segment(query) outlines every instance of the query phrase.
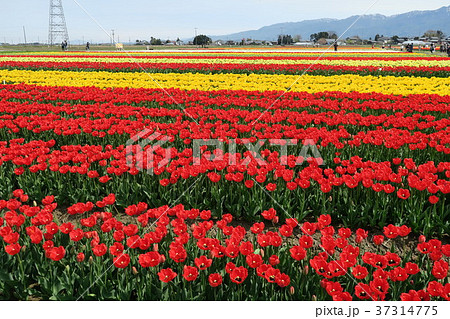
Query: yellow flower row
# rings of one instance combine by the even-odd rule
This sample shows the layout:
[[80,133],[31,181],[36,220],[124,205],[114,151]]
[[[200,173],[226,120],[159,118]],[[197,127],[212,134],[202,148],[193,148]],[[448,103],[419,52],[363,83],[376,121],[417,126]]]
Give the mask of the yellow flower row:
[[299,76],[290,75],[232,74],[164,73],[156,73],[96,72],[44,71],[16,70],[0,70],[0,81],[5,81],[9,83],[21,83],[54,86],[95,86],[100,88],[119,87],[142,88],[177,88],[185,90],[238,90],[263,91],[272,90],[283,91],[291,87],[291,91],[304,91],[312,93],[327,91],[335,91],[348,92],[355,91],[363,93],[376,92],[386,94],[404,95],[417,94],[426,94],[449,95],[450,89],[450,78],[398,77],[387,76],[383,77],[351,75],[327,76],[313,76],[309,75]]
[[103,63],[191,63],[214,64],[272,64],[293,65],[304,64],[308,65],[313,64],[317,64],[339,66],[349,66],[362,67],[366,66],[383,67],[450,67],[450,59],[432,60],[346,60],[342,59],[336,60],[330,60],[325,57],[317,60],[279,60],[271,59],[267,60],[257,59],[223,59],[219,58],[211,59],[204,59],[174,58],[155,58],[149,57],[146,59],[140,58],[138,59],[131,57],[118,58],[110,57],[99,58],[95,57],[90,58],[68,57],[22,57],[6,56],[0,58],[0,62],[80,62]]

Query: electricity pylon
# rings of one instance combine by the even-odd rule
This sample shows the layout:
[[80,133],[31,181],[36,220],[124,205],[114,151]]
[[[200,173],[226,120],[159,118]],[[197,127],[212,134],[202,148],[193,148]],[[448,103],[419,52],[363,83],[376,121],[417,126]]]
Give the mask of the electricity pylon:
[[60,44],[63,41],[69,41],[68,33],[65,18],[62,4],[62,0],[50,0],[49,23],[48,45]]

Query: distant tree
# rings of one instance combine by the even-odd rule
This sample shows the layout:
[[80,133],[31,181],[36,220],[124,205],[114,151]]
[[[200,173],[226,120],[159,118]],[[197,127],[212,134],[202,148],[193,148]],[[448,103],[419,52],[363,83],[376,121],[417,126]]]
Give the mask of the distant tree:
[[397,44],[399,41],[398,42],[399,36],[395,35],[392,37],[392,42],[395,44]]
[[196,45],[201,45],[203,48],[206,45],[210,44],[213,41],[208,36],[204,35],[197,35],[194,39],[193,44]]
[[161,39],[157,38],[151,37],[150,42],[151,45],[162,45],[162,43]]
[[293,43],[293,40],[291,35],[279,35],[278,40],[278,45],[288,45]]
[[338,37],[336,32],[334,31],[329,31],[327,32],[328,34],[328,38],[331,39],[335,39],[335,41]]
[[329,32],[325,31],[322,31],[322,32],[311,34],[310,39],[312,41],[316,42],[320,39],[323,38],[328,39],[326,38],[331,38],[332,35],[334,34],[335,37],[332,38],[336,39],[337,39],[337,35],[333,32],[333,34],[330,35]]
[[378,41],[380,37],[379,33],[378,35],[377,33],[374,39],[376,41]]
[[293,39],[291,35],[286,35],[285,40],[284,38],[284,43],[287,44],[293,44]]
[[300,42],[302,40],[302,36],[300,35],[296,35],[293,37],[293,41],[296,42]]
[[440,39],[445,37],[445,34],[440,30],[428,30],[428,31],[424,33],[423,37],[431,38],[432,37],[438,37]]

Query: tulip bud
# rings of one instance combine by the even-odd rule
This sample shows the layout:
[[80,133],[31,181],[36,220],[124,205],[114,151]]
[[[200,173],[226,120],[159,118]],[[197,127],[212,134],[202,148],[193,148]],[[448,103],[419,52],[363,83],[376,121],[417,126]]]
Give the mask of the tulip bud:
[[420,235],[419,238],[419,243],[422,243],[426,241],[426,237],[424,235]]
[[295,288],[292,286],[290,286],[289,293],[292,295],[294,295],[295,291]]
[[272,221],[274,222],[272,223],[276,223],[275,224],[279,222],[279,217],[277,216],[275,216]]
[[26,246],[25,245],[21,247],[21,251],[24,252],[26,251]]
[[264,257],[264,250],[262,249],[260,249],[260,253],[261,257]]
[[165,262],[166,258],[165,255],[161,254],[160,257],[160,263],[161,263]]
[[93,264],[94,261],[92,256],[90,256],[88,262],[90,263],[88,264]]
[[153,250],[154,252],[158,252],[159,247],[157,243],[156,242],[153,246]]
[[309,272],[309,267],[310,266],[306,265],[305,266],[303,269],[302,273],[305,275],[307,275]]
[[317,296],[315,295],[312,296],[312,301],[317,301]]
[[132,268],[132,272],[135,276],[136,274],[137,276],[138,272],[135,266],[133,266]]

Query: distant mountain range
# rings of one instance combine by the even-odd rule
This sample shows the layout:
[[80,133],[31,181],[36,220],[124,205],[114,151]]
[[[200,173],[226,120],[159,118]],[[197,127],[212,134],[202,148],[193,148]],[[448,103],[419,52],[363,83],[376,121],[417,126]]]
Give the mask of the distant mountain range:
[[[392,36],[396,35],[403,37],[422,36],[427,30],[442,30],[448,37],[450,34],[450,5],[436,10],[424,11],[414,11],[402,14],[387,16],[379,14],[362,16],[354,26],[344,34],[343,38],[358,36],[365,39],[374,38],[376,34],[387,36]],[[334,31],[340,36],[359,16],[352,16],[345,19],[325,19],[307,20],[299,22],[295,22],[279,23],[263,27],[257,30],[250,30],[226,35],[216,36],[209,36],[214,40],[230,40],[239,41],[245,38],[250,38],[256,40],[264,40],[273,41],[277,39],[279,34],[288,34],[292,36],[301,35],[303,40],[309,40],[311,34],[323,31]]]

